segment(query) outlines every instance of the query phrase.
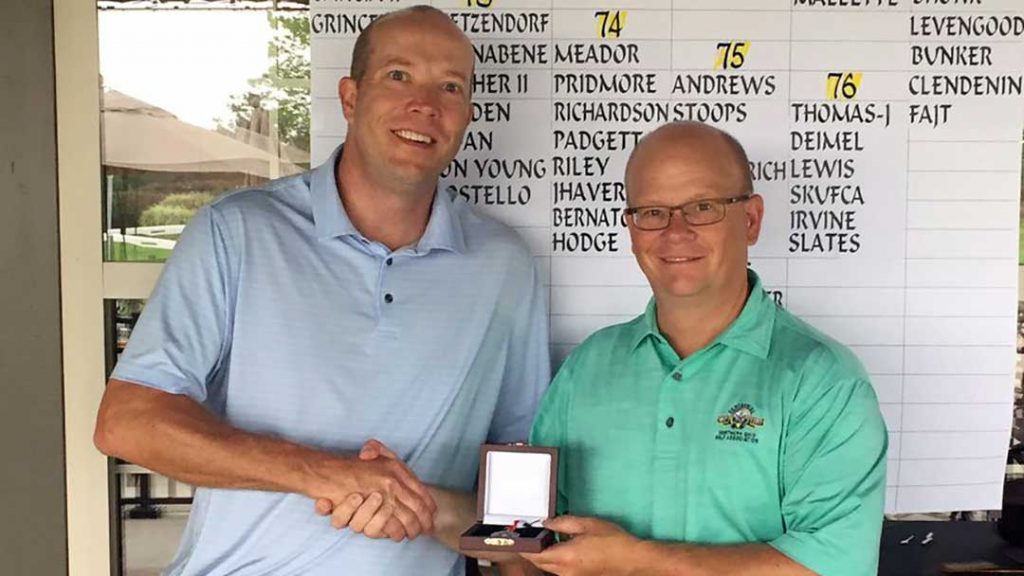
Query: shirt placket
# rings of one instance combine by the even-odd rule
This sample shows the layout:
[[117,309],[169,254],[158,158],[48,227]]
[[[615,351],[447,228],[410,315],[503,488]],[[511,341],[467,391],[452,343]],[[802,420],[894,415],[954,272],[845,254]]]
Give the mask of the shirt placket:
[[671,368],[662,380],[659,393],[656,427],[653,465],[652,532],[655,538],[677,534],[684,516],[685,496],[685,479],[681,473],[681,463],[686,461],[686,447],[682,434],[686,416],[681,401],[685,379],[682,362],[677,361]]
[[374,337],[394,338],[398,336],[399,330],[399,325],[397,313],[403,294],[401,285],[397,280],[395,269],[408,255],[408,248],[393,252],[379,242],[371,241],[360,235],[355,235],[352,242],[360,249],[375,258],[377,265],[377,281],[374,289],[373,302],[373,309],[377,324]]

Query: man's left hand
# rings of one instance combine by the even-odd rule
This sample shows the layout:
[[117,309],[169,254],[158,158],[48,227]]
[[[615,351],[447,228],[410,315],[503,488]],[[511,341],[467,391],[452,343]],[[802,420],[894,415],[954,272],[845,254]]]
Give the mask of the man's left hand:
[[637,547],[642,541],[611,522],[594,518],[571,516],[563,516],[544,522],[545,527],[561,534],[571,536],[570,540],[561,542],[537,554],[521,554],[521,556],[542,570],[559,576],[626,575],[636,568]]

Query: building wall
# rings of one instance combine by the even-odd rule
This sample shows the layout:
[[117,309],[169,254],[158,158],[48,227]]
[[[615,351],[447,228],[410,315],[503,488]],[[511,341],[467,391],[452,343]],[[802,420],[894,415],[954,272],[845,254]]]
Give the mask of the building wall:
[[0,127],[0,452],[3,458],[0,475],[0,574],[67,574],[59,271],[56,140],[54,101],[53,18],[51,0],[5,0],[0,21]]

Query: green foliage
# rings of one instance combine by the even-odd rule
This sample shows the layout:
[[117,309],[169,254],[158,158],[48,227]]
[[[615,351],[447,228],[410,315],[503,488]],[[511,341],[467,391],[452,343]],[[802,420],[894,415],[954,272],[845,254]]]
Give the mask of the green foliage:
[[270,112],[276,109],[278,140],[308,152],[310,133],[309,119],[310,113],[310,51],[308,18],[305,14],[277,13],[269,12],[267,16],[275,33],[268,46],[268,55],[272,63],[268,70],[259,78],[249,80],[250,89],[245,93],[231,96],[230,108],[234,116],[231,121],[221,125],[228,130],[234,130],[235,126],[266,135]]
[[194,212],[214,199],[214,195],[206,192],[197,192],[193,193],[177,193],[169,195],[159,202],[159,205],[189,209]]
[[177,193],[168,195],[158,203],[150,206],[144,210],[139,218],[139,226],[183,225],[187,223],[197,211],[201,207],[214,199],[214,195],[202,192],[194,193]]
[[173,225],[185,224],[189,221],[196,211],[190,209],[178,206],[167,206],[158,204],[149,207],[142,213],[139,222],[139,226],[150,226]]
[[108,261],[139,262],[164,262],[169,256],[171,251],[166,249],[149,247],[138,246],[122,242],[112,242],[111,248]]

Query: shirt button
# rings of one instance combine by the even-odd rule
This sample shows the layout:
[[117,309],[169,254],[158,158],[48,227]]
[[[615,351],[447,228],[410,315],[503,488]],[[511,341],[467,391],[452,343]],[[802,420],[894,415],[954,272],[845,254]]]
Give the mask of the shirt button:
[[672,417],[668,417],[665,423],[666,427],[671,428],[673,427],[674,423],[674,418]]
[[676,381],[681,381],[683,376],[680,372],[675,372],[672,374],[672,378]]
[[388,293],[384,295],[384,301],[389,304],[393,302],[394,298],[393,298],[392,294]]
[[391,266],[393,262],[393,259],[389,257],[389,258],[386,259],[386,264],[387,266]]

